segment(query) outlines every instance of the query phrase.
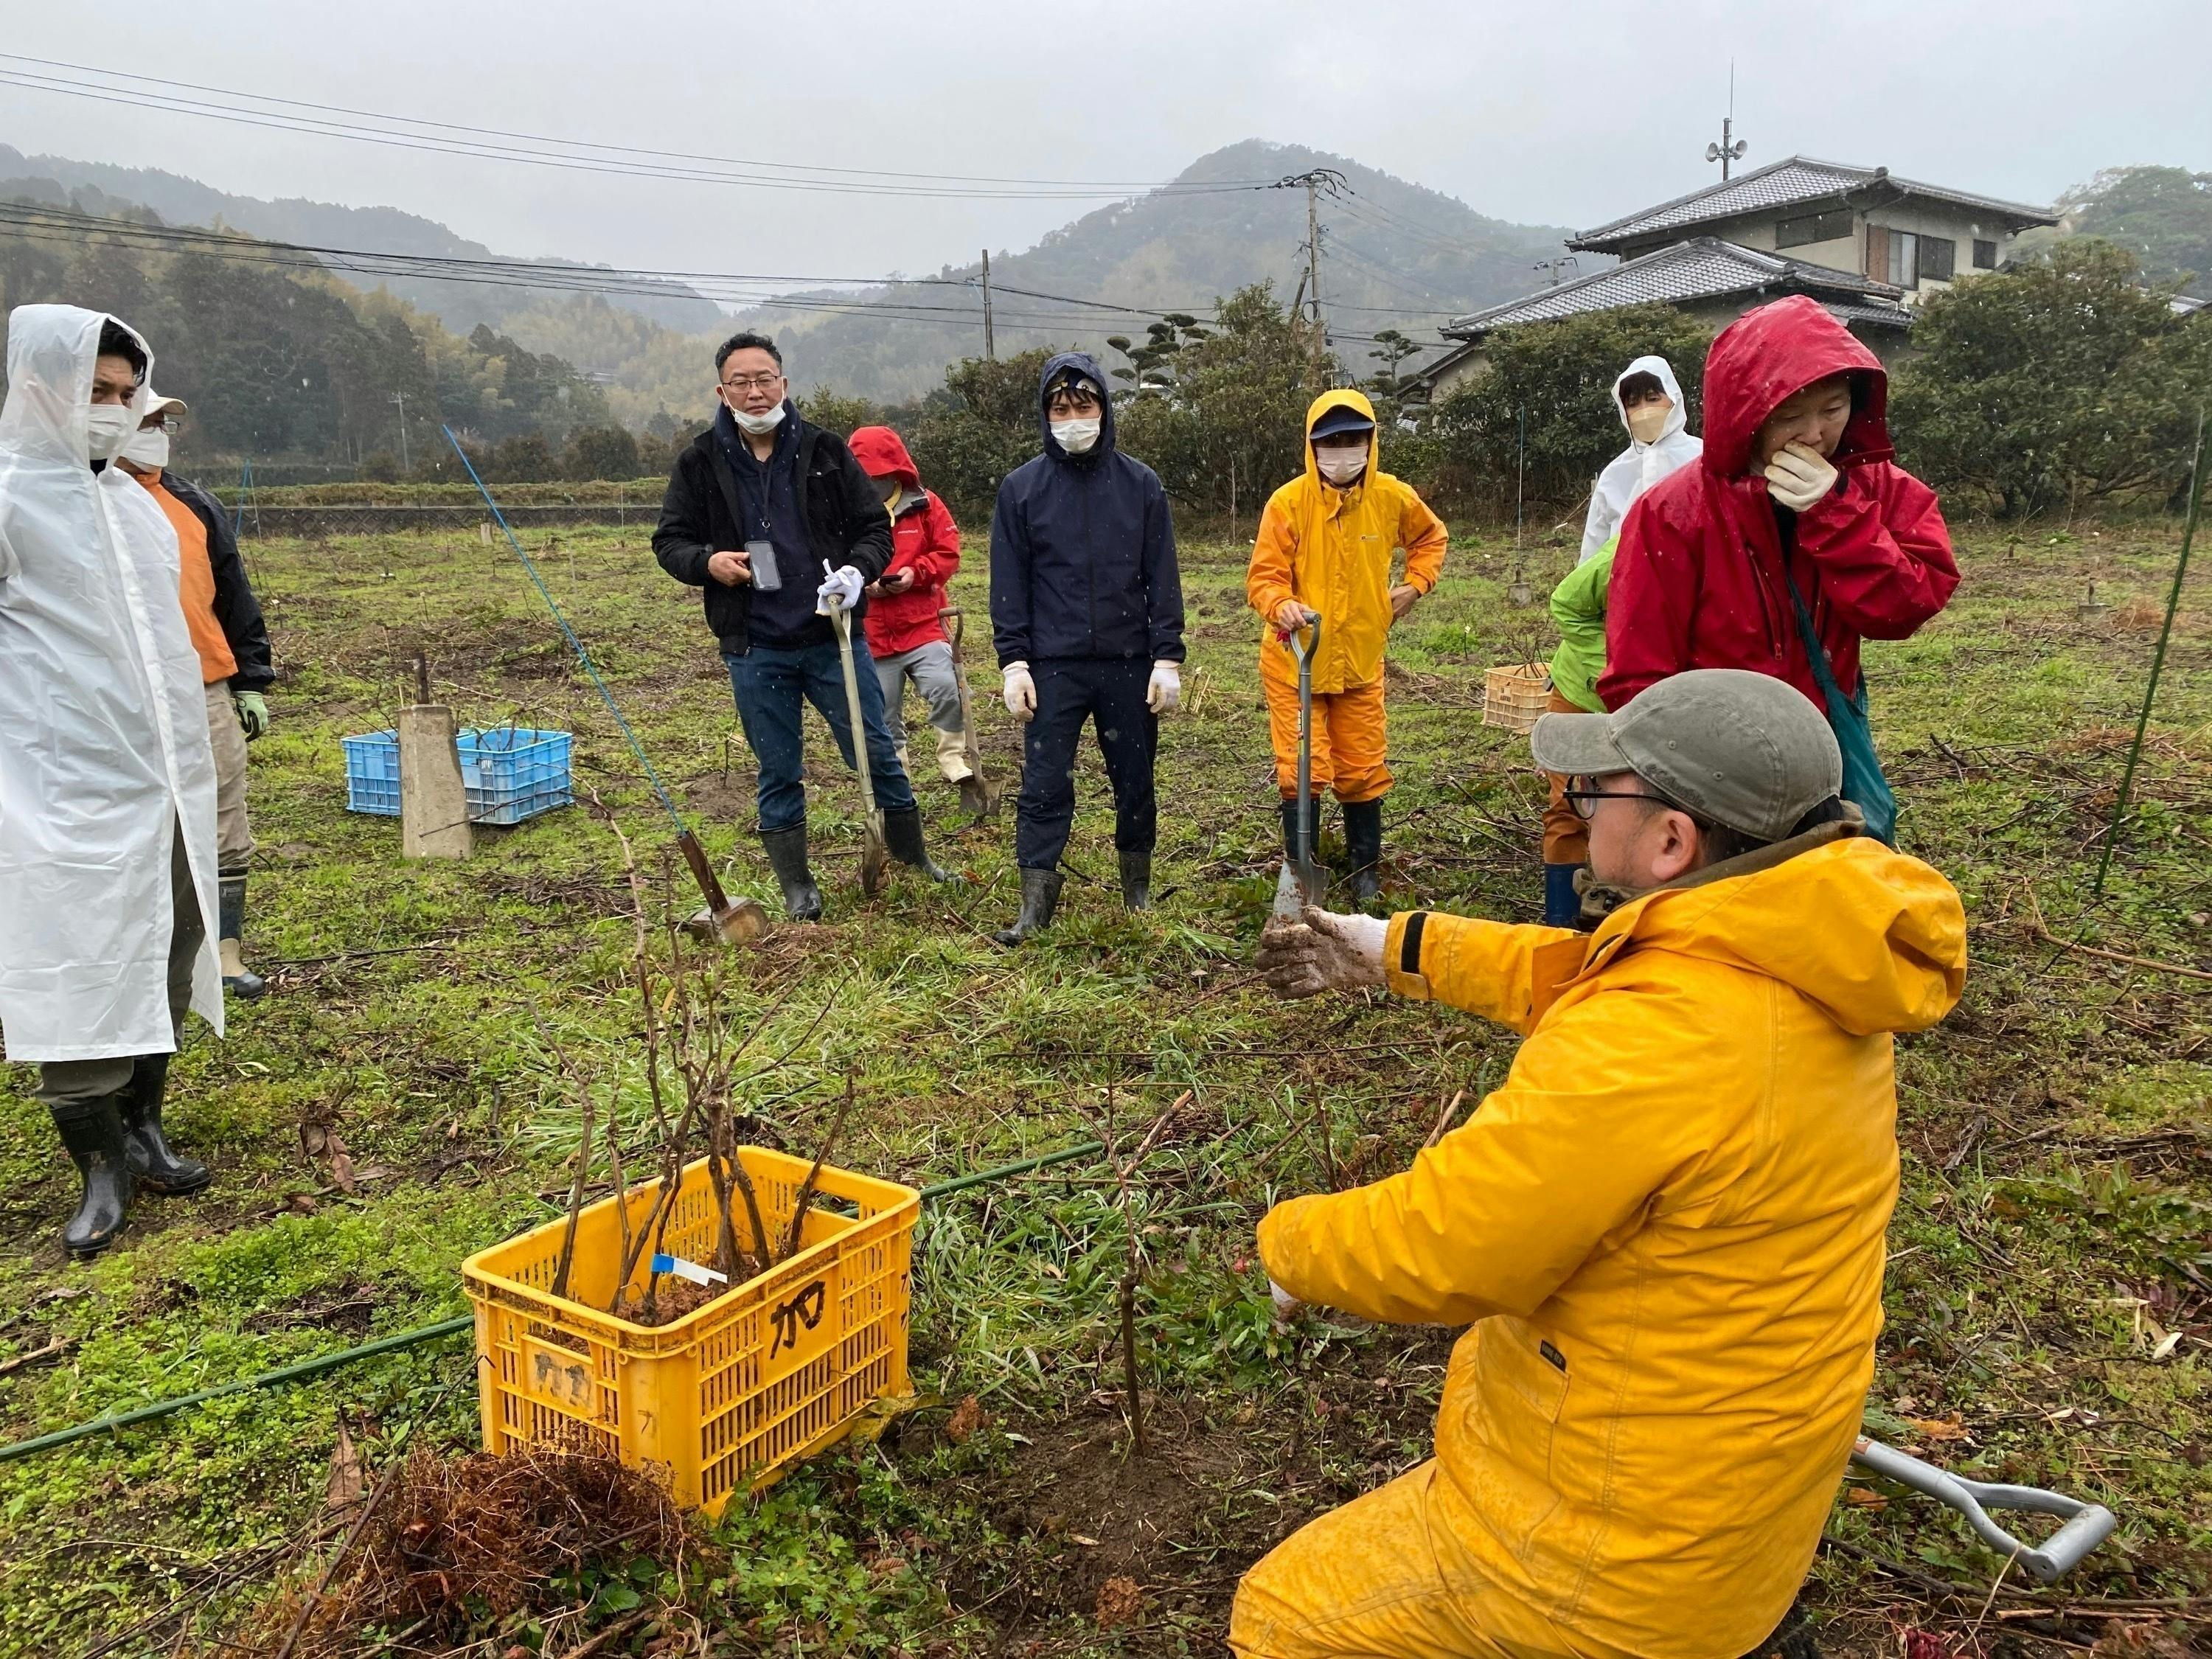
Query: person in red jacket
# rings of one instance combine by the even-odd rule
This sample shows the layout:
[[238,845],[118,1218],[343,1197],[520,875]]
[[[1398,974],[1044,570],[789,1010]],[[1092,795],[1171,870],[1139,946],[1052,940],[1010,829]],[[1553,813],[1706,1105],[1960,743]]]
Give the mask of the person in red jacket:
[[960,532],[941,498],[923,487],[907,447],[890,427],[872,426],[856,429],[848,441],[856,459],[882,492],[893,525],[894,552],[882,578],[868,589],[871,603],[864,618],[867,641],[881,684],[887,726],[903,761],[908,749],[902,714],[906,681],[910,678],[929,708],[939,768],[946,781],[960,787],[966,810],[981,811],[982,785],[968,758],[969,740],[961,704],[958,670],[941,618],[947,585],[960,567]]
[[1895,464],[1886,424],[1887,375],[1878,359],[1814,299],[1796,295],[1747,313],[1715,337],[1705,368],[1704,454],[1640,496],[1626,516],[1607,595],[1607,666],[1595,688],[1607,709],[1618,709],[1653,683],[1687,669],[1743,668],[1781,678],[1829,713],[1797,617],[1802,601],[1839,692],[1863,708],[1859,665],[1861,639],[1905,639],[1944,607],[1960,578],[1935,492]]

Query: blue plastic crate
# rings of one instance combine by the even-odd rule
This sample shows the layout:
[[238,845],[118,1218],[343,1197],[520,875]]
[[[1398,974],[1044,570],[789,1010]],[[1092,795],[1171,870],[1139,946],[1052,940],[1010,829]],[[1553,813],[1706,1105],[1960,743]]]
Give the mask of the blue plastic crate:
[[[510,826],[572,803],[571,769],[572,736],[567,732],[515,727],[467,728],[458,733],[457,744],[472,823]],[[387,730],[343,739],[347,764],[348,811],[396,817],[400,813],[398,749],[396,730]]]

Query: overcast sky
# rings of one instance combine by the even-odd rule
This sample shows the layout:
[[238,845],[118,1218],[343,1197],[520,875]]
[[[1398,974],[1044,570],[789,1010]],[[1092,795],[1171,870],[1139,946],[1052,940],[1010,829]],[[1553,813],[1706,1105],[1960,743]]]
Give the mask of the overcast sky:
[[[1338,0],[1337,4],[1078,0],[842,0],[832,6],[387,1],[371,6],[220,0],[132,11],[111,31],[88,27],[72,9],[14,3],[0,41],[11,52],[356,108],[536,133],[757,161],[1084,181],[1165,180],[1206,151],[1255,136],[1342,153],[1510,220],[1589,226],[1715,179],[1703,148],[1717,135],[1735,59],[1736,131],[1751,144],[1745,167],[1797,152],[2040,203],[2105,166],[2154,161],[2212,170],[2212,4],[2206,0],[1861,0],[1847,9],[1693,0]],[[0,88],[0,138],[27,151],[170,169],[234,192],[404,207],[513,255],[556,254],[641,267],[839,275],[927,271],[991,247],[1021,249],[1097,202],[878,198],[607,177],[289,134],[12,88]]]

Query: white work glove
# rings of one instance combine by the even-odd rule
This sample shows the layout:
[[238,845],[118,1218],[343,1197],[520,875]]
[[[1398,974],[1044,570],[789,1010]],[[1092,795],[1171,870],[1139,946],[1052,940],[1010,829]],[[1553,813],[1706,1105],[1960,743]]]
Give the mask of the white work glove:
[[863,576],[857,568],[848,565],[833,570],[825,559],[823,562],[826,578],[817,590],[817,615],[830,615],[832,602],[848,611],[856,605],[865,584]]
[[1147,708],[1156,715],[1172,713],[1178,708],[1180,698],[1179,665],[1173,661],[1161,660],[1153,664],[1146,694]]
[[1269,1285],[1275,1318],[1278,1322],[1286,1322],[1306,1305],[1281,1287],[1270,1277]]
[[1002,698],[1008,713],[1018,720],[1025,724],[1032,719],[1036,712],[1036,698],[1035,684],[1026,662],[1017,661],[1006,665],[1003,671]]
[[1332,989],[1346,991],[1384,985],[1383,951],[1389,927],[1387,919],[1331,913],[1309,904],[1297,923],[1272,919],[1261,933],[1255,963],[1272,990],[1287,1000],[1310,997]]
[[1838,476],[1837,470],[1814,449],[1793,442],[1777,453],[1764,470],[1770,494],[1778,503],[1802,514],[1833,489]]

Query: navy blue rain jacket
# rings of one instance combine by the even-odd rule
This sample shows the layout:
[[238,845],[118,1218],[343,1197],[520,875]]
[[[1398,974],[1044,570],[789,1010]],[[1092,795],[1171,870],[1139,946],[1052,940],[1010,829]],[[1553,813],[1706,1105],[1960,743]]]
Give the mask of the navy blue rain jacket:
[[[1166,494],[1153,470],[1115,449],[1114,413],[1097,362],[1085,354],[1055,355],[1045,366],[1038,395],[1043,453],[1008,474],[999,490],[990,537],[990,606],[999,665],[1060,659],[1182,660],[1184,612],[1173,530]],[[1043,390],[1068,368],[1091,380],[1101,399],[1103,425],[1097,444],[1085,455],[1071,455],[1053,439]]]

